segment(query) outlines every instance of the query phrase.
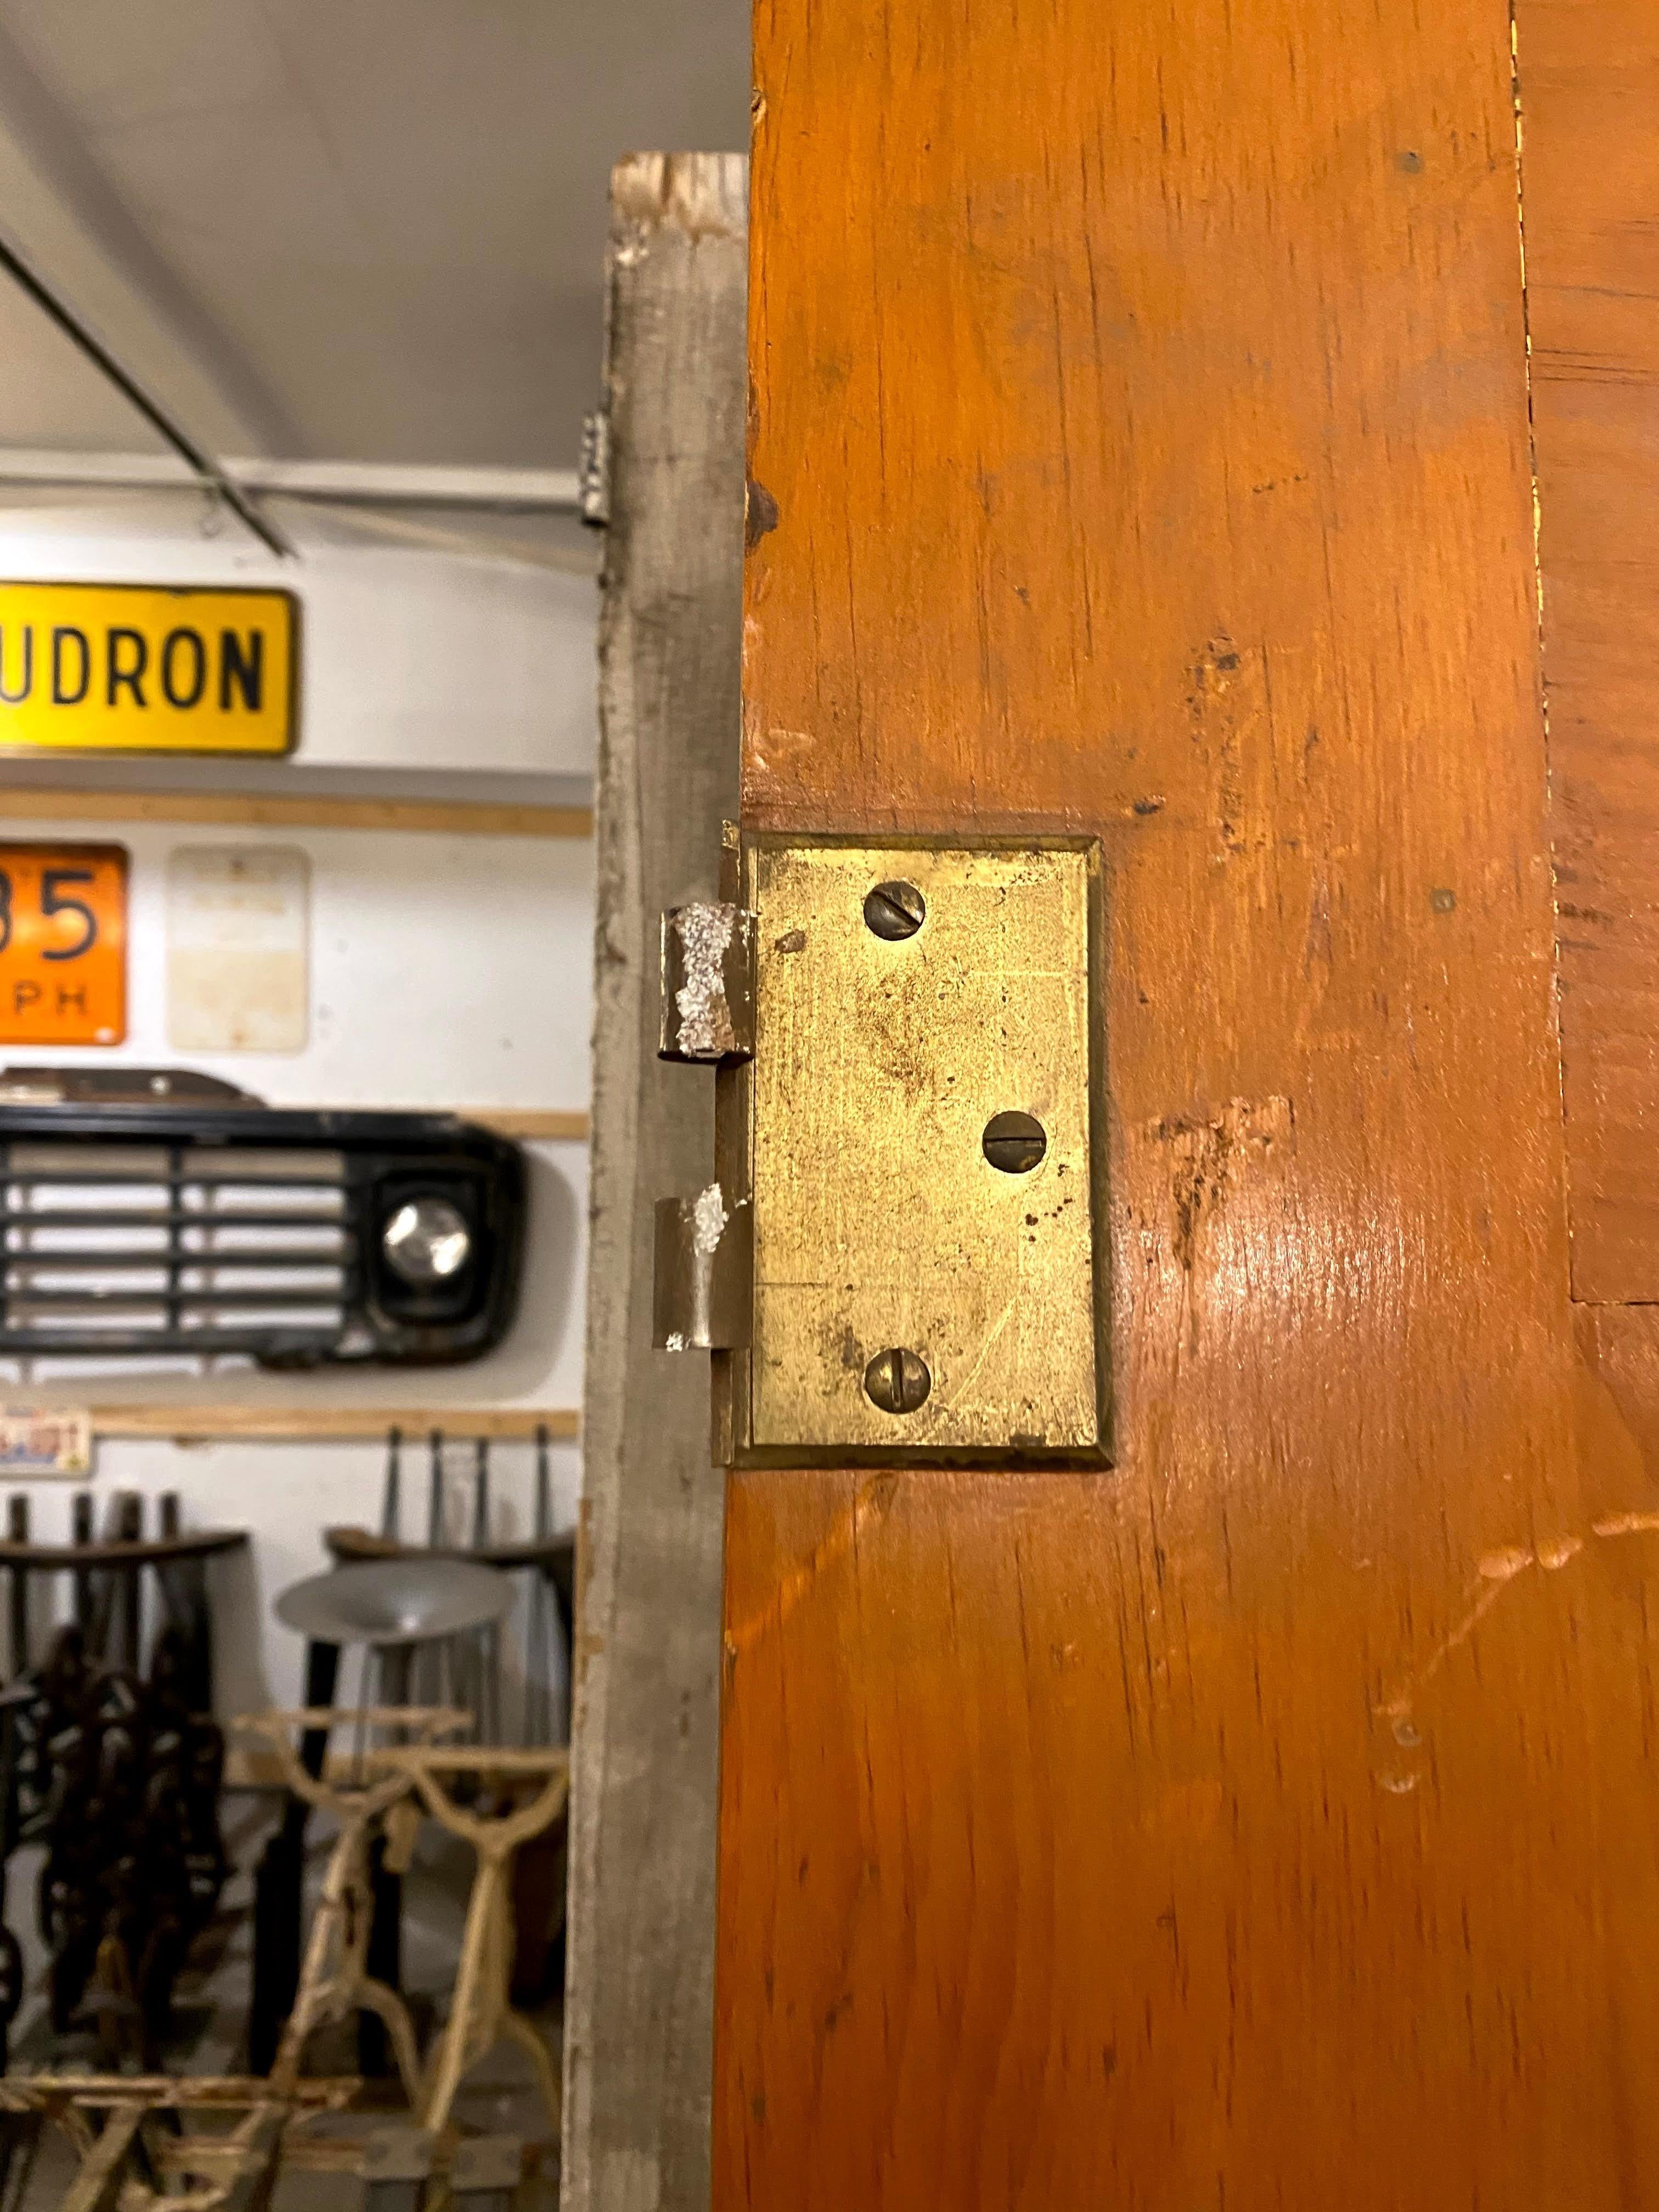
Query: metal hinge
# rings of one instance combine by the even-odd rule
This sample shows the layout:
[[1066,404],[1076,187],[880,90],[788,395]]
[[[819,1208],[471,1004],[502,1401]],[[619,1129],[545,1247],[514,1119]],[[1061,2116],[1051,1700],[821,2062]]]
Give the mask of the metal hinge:
[[716,1177],[697,1198],[665,1201],[658,1212],[657,1341],[716,1350],[724,1456],[738,1463],[1060,1456],[1097,1463],[1108,1455],[1106,1284],[1095,1255],[1103,1206],[1093,988],[1101,928],[1098,851],[1083,842],[877,845],[756,836],[729,853],[726,900],[676,908],[663,922],[663,1055],[716,1065]]
[[[752,1253],[748,1201],[727,1195],[716,1180],[693,1197],[660,1200],[655,1212],[653,1341],[661,1349],[732,1351],[748,1344]],[[690,902],[664,914],[661,930],[659,1058],[681,1063],[727,1065],[750,1057],[754,1045],[753,917],[729,902]]]
[[716,1064],[752,1058],[754,1045],[754,915],[733,903],[696,901],[669,910],[662,918],[660,959],[661,1012],[659,1056],[669,1060]]
[[752,1263],[751,1214],[747,1200],[728,1200],[719,1182],[712,1182],[694,1197],[661,1199],[655,1207],[653,1344],[668,1351],[733,1350],[749,1344]]
[[582,522],[594,527],[608,526],[611,518],[611,434],[608,410],[603,408],[592,410],[584,418],[578,487],[578,513]]

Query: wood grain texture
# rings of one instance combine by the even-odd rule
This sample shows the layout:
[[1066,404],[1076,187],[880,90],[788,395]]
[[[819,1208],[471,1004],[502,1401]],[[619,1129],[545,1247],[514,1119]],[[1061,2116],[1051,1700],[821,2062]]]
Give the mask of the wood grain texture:
[[603,576],[592,1176],[574,1719],[562,2202],[567,2212],[696,2212],[708,2205],[721,1486],[709,1465],[707,1359],[654,1353],[651,1346],[653,1200],[706,1182],[713,1158],[713,1098],[708,1074],[658,1061],[658,921],[664,908],[715,891],[722,821],[736,811],[742,532],[746,168],[740,155],[638,155],[612,175],[606,387],[612,447],[611,501]]
[[1517,10],[1518,62],[1525,125],[1524,179],[1550,738],[1559,886],[1564,1070],[1572,1208],[1574,1291],[1582,1298],[1608,1302],[1659,1299],[1659,613],[1652,583],[1659,561],[1659,13],[1645,0],[1522,0]]
[[1110,1475],[923,1471],[744,1474],[728,1500],[715,2129],[716,2212],[1217,2207],[1624,2208],[1658,2203],[1656,1809],[1647,1773],[1655,1538],[1595,1528],[1656,1498],[1615,1409],[1572,1365],[1509,24],[1497,0],[1279,0],[963,10],[949,0],[759,0],[754,194],[744,814],[768,830],[1095,833],[1106,859],[1116,1468]]
[[1581,1304],[1574,1316],[1580,1352],[1629,1439],[1628,1446],[1639,1462],[1642,1479],[1650,1492],[1647,1505],[1659,1505],[1659,1307]]

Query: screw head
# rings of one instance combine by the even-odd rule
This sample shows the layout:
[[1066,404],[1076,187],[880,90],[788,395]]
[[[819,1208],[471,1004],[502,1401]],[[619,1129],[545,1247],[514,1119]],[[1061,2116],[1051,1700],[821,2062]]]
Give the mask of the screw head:
[[1019,1111],[1006,1111],[995,1115],[986,1126],[982,1137],[982,1150],[988,1163],[1007,1175],[1023,1175],[1035,1169],[1046,1155],[1047,1138],[1042,1125],[1035,1117]]
[[864,1378],[865,1393],[878,1408],[894,1416],[915,1413],[926,1401],[931,1390],[932,1377],[926,1363],[909,1349],[892,1348],[879,1352],[867,1364]]
[[926,902],[918,887],[904,880],[889,880],[877,884],[867,895],[862,906],[866,926],[878,937],[891,942],[912,937],[921,927],[926,914]]

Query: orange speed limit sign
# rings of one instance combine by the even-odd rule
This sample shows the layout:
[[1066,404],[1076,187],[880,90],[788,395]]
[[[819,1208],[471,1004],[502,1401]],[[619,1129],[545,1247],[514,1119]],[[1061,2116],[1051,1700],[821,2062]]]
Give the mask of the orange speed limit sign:
[[127,853],[117,847],[28,845],[0,846],[0,1042],[9,1044],[116,1044],[125,1038]]

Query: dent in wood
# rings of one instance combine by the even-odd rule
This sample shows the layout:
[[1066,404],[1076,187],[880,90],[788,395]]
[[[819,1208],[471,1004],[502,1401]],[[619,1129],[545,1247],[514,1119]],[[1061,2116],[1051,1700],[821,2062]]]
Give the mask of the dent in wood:
[[1149,1124],[1146,1133],[1153,1142],[1170,1150],[1175,1225],[1170,1249],[1184,1273],[1192,1273],[1200,1227],[1225,1204],[1241,1151],[1247,1163],[1252,1147],[1264,1158],[1276,1148],[1294,1146],[1295,1116],[1290,1099],[1275,1096],[1262,1101],[1231,1100],[1210,1116],[1166,1117]]

